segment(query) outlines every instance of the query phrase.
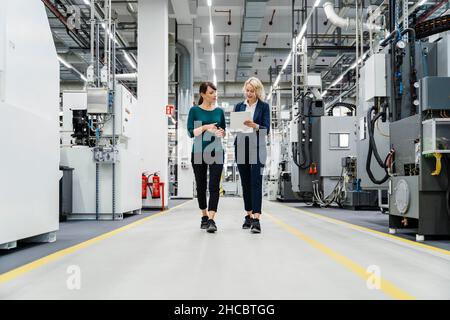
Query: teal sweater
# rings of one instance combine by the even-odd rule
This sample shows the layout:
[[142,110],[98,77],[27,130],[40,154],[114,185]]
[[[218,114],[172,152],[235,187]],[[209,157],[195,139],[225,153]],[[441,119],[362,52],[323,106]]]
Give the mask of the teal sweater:
[[214,134],[206,131],[199,136],[195,137],[194,136],[193,130],[204,125],[215,123],[218,128],[226,129],[226,125],[224,111],[220,108],[216,108],[210,111],[205,110],[198,106],[193,106],[189,112],[187,123],[187,129],[190,137],[194,138],[194,142],[193,147],[191,151],[196,153],[203,152],[208,147],[207,151],[210,152],[213,150],[218,151],[223,151],[221,140],[221,138],[216,138]]

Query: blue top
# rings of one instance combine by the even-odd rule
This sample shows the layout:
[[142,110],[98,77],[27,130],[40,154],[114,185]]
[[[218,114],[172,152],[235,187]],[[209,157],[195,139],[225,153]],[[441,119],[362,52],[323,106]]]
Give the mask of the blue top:
[[[237,135],[234,143],[235,147],[236,159],[239,159],[239,154],[238,154],[240,150],[245,151],[257,152],[258,158],[258,162],[265,163],[267,155],[266,144],[266,136],[270,131],[270,126],[271,122],[270,115],[270,106],[265,102],[258,100],[255,111],[253,117],[253,122],[259,125],[259,129],[254,131],[250,133],[245,133],[239,132]],[[242,102],[236,105],[234,109],[235,112],[242,112],[246,111],[246,104]],[[246,142],[247,137],[253,137],[257,139],[250,141],[247,146]],[[238,141],[240,146],[242,142],[245,149],[237,148]]]
[[197,153],[203,152],[205,151],[209,152],[213,151],[223,151],[221,140],[222,139],[215,136],[215,135],[207,131],[203,132],[200,136],[194,137],[193,130],[204,125],[215,123],[218,128],[226,129],[225,115],[223,109],[219,108],[218,107],[212,110],[205,110],[198,106],[193,106],[189,111],[187,123],[187,129],[190,137],[194,138],[194,142],[192,152]]

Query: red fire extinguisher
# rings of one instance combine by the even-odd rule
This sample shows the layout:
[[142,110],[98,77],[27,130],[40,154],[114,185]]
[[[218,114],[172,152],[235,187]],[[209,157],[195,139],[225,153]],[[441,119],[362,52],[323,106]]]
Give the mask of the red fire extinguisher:
[[142,177],[142,199],[146,199],[147,197],[148,181],[149,181],[147,175],[146,176],[143,172]]
[[152,179],[152,191],[151,189],[152,197],[153,199],[158,198],[160,198],[160,177],[156,174],[158,173],[154,173]]

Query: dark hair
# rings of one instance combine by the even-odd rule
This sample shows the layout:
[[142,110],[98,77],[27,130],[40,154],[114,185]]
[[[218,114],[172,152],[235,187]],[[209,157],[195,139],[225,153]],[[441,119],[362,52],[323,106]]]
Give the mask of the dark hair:
[[202,98],[201,93],[206,93],[208,88],[209,87],[216,91],[217,91],[217,89],[215,85],[213,83],[209,82],[202,82],[199,88],[200,99],[199,97],[198,105],[201,105],[203,102],[203,96]]

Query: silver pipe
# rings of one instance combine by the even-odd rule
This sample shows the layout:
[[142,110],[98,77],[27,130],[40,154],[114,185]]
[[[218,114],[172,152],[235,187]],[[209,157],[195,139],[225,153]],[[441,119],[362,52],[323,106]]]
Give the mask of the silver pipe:
[[90,35],[91,49],[91,62],[92,68],[94,65],[94,57],[95,35],[95,0],[91,0],[90,11],[91,9],[91,31]]
[[[341,17],[335,12],[333,3],[329,2],[324,2],[323,6],[327,19],[333,24],[342,28],[346,30],[356,28],[358,28],[358,10],[356,10],[356,19],[345,18]],[[381,26],[377,25],[373,23],[362,23],[363,28],[368,31],[381,32],[382,30]]]
[[138,74],[136,73],[127,73],[125,74],[115,74],[115,78],[116,80],[133,81],[137,81],[138,77]]
[[97,56],[96,61],[96,65],[97,73],[96,71],[97,81],[97,87],[100,87],[101,83],[100,82],[100,25],[98,22],[96,25],[96,56]]
[[[112,93],[113,97],[112,110],[112,136],[113,152],[116,153],[116,143],[115,120],[115,103],[116,81],[115,77],[116,63],[116,45],[115,41],[112,42],[113,68],[114,72],[111,74],[112,78],[112,84],[113,88]],[[115,159],[112,166],[112,214],[113,220],[115,220],[116,206],[116,180],[116,174]],[[114,22],[113,29],[115,35],[116,28],[116,24]]]
[[115,60],[113,63],[111,59],[112,56],[111,47],[116,45],[114,40],[116,35],[115,36],[115,32],[116,31],[112,32],[112,18],[111,20],[112,12],[112,0],[109,0],[108,7],[108,29],[111,33],[110,34],[109,50],[109,57],[108,76],[108,86],[110,86],[111,76],[113,74],[115,74],[115,68],[113,72],[111,69],[112,65],[115,65]]

